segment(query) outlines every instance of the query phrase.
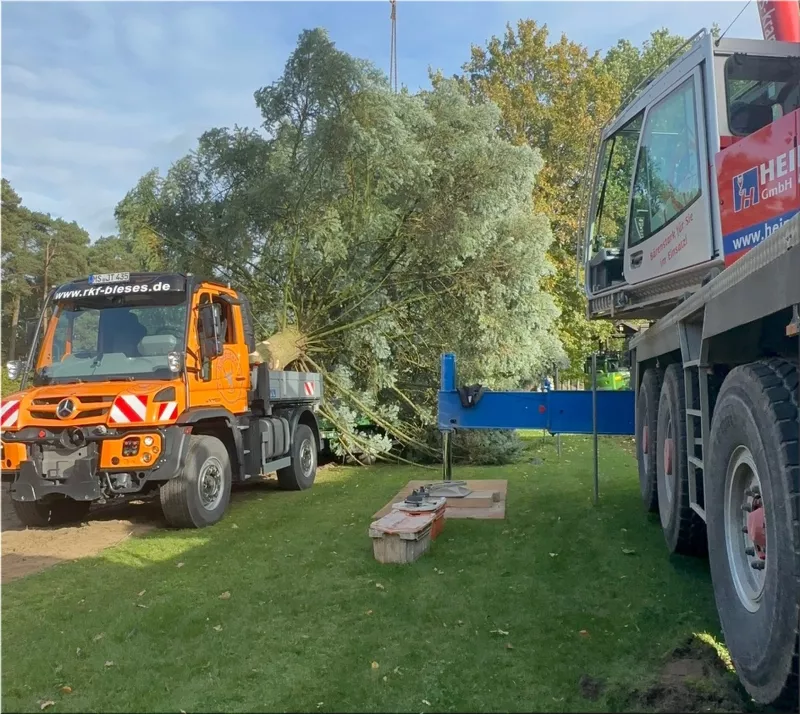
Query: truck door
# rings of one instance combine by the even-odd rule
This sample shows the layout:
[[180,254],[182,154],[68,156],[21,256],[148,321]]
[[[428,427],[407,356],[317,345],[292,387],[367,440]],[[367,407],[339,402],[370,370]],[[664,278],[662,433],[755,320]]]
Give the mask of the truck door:
[[219,315],[221,326],[220,340],[223,346],[223,353],[214,359],[205,361],[200,358],[199,347],[196,351],[197,359],[195,369],[189,372],[190,386],[190,406],[221,406],[236,414],[246,412],[248,403],[249,377],[248,354],[239,306],[231,303],[222,293],[211,290],[201,290],[197,299],[192,328],[195,332],[195,343],[199,346],[202,335],[202,326],[199,316],[199,307],[210,302]]
[[709,175],[701,67],[697,65],[691,72],[669,88],[647,108],[637,155],[627,230],[624,271],[627,284],[639,283],[708,261],[713,257],[713,244],[710,205]]

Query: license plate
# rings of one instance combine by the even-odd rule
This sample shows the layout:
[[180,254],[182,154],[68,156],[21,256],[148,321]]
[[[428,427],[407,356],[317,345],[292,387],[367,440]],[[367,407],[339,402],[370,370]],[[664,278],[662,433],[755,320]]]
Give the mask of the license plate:
[[123,273],[114,273],[90,275],[88,280],[89,284],[102,284],[124,282],[128,282],[130,279],[130,272],[125,272]]

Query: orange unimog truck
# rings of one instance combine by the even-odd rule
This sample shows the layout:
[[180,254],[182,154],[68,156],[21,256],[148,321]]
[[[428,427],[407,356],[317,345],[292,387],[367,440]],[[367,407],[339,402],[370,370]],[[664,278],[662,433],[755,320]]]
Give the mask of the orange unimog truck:
[[316,412],[323,398],[320,374],[270,370],[257,355],[251,312],[247,299],[226,285],[181,274],[116,273],[92,276],[51,290],[31,340],[28,361],[7,363],[10,378],[21,377],[21,391],[1,397],[2,474],[13,477],[10,493],[15,511],[23,523],[35,527],[81,520],[93,504],[158,494],[167,522],[176,527],[203,527],[220,521],[228,506],[232,485],[276,472],[280,486],[290,490],[308,489],[315,481],[320,441]]

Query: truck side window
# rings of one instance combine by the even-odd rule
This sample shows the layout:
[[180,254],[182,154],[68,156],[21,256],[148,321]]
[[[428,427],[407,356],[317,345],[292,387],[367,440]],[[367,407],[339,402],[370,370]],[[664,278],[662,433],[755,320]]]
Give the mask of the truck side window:
[[631,205],[629,246],[634,246],[648,239],[686,210],[701,194],[700,156],[697,129],[694,78],[689,78],[653,107],[647,115],[636,171]]
[[224,344],[236,344],[236,339],[233,316],[233,307],[227,302],[215,296],[212,301],[219,311],[222,329],[221,339]]
[[[211,302],[214,306],[214,310],[220,315],[221,333],[220,338],[223,344],[236,344],[236,338],[233,317],[233,310],[231,305],[217,296],[211,297],[208,293],[204,293],[200,296],[199,303],[201,305]],[[202,323],[198,318],[198,334],[202,335]]]

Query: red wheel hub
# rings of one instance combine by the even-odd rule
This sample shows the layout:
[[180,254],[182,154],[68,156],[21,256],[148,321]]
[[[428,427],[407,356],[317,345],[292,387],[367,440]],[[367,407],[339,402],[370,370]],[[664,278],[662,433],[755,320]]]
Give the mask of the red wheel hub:
[[666,438],[664,444],[664,468],[665,474],[672,475],[673,455],[673,440],[670,438]]
[[649,426],[645,425],[642,431],[642,454],[648,454],[649,442]]

